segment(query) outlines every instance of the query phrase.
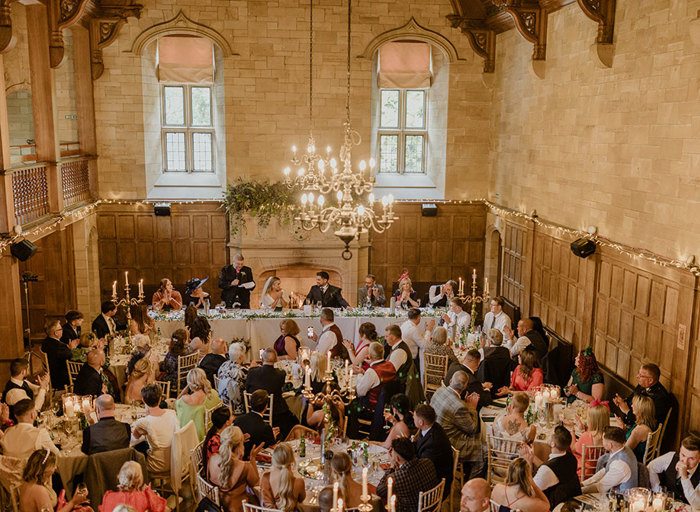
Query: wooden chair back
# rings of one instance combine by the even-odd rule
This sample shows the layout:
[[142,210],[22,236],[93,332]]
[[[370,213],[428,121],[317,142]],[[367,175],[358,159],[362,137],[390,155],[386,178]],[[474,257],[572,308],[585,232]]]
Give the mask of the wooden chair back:
[[500,508],[500,505],[496,503],[492,500],[490,500],[490,512],[499,512]]
[[195,352],[188,355],[178,357],[177,384],[177,396],[179,396],[181,392],[187,385],[187,376],[188,372],[197,366],[200,356],[199,352]]
[[423,387],[427,400],[438,389],[441,387],[447,372],[448,362],[448,357],[444,355],[422,353],[423,362],[422,363],[424,371],[423,376]]
[[520,448],[523,442],[494,436],[489,433],[487,434],[488,450],[488,481],[492,486],[496,483],[503,483],[507,470],[511,462],[519,456]]
[[[270,393],[268,400],[268,407],[263,415],[263,419],[272,427],[273,407],[273,400],[274,396]],[[249,405],[250,398],[252,393],[244,392],[244,404],[246,413],[249,413],[251,409]]]
[[206,497],[216,509],[221,511],[221,504],[219,494],[219,488],[216,486],[208,482],[201,474],[197,473],[196,478],[198,496],[200,501]]
[[441,506],[445,482],[444,477],[439,484],[433,488],[425,492],[421,491],[418,496],[418,512],[439,512]]
[[161,393],[162,398],[165,399],[169,398],[170,394],[170,388],[171,384],[170,381],[155,381],[155,383],[159,386]]
[[662,436],[662,432],[664,427],[664,423],[657,425],[657,429],[649,433],[647,437],[646,445],[644,453],[642,462],[646,467],[651,461],[659,456],[660,447]]
[[[452,487],[457,486],[457,493],[460,493],[464,482],[464,475],[462,467],[460,463],[460,452],[452,445],[451,448],[453,459],[453,474]],[[454,489],[450,489],[449,496],[450,496],[449,501],[450,511],[454,510],[454,498],[455,494]]]
[[593,445],[589,446],[583,445],[581,459],[581,469],[580,480],[582,481],[594,475],[596,471],[596,465],[598,460],[605,452],[605,447]]
[[243,508],[244,512],[283,512],[279,509],[269,508],[265,507],[251,504],[244,500],[243,503]]
[[74,385],[74,382],[84,363],[71,361],[67,360],[66,362],[68,373],[69,381],[69,385],[72,386]]
[[207,432],[211,427],[212,425],[212,416],[213,412],[221,407],[224,407],[223,401],[222,403],[221,401],[213,407],[205,410],[205,428]]

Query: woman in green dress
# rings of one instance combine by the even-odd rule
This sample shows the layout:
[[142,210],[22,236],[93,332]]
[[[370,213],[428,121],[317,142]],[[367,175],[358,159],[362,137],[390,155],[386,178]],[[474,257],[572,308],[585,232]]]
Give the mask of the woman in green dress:
[[184,427],[191,419],[194,423],[199,440],[203,440],[207,430],[205,423],[205,411],[213,408],[221,402],[217,391],[213,389],[204,371],[200,368],[194,368],[187,373],[187,386],[175,403],[175,410],[180,423],[180,427]]
[[626,431],[626,446],[632,449],[638,461],[643,463],[644,454],[646,450],[647,439],[649,434],[653,432],[658,426],[655,413],[655,405],[653,399],[648,396],[642,395],[635,395],[632,401],[631,407],[635,417],[635,422],[631,427],[627,428],[623,421],[619,417],[617,418],[618,426]]
[[599,368],[591,347],[588,347],[577,354],[575,361],[575,367],[568,382],[565,392],[567,397],[567,402],[571,403],[578,399],[588,403],[601,400],[604,392],[604,378]]

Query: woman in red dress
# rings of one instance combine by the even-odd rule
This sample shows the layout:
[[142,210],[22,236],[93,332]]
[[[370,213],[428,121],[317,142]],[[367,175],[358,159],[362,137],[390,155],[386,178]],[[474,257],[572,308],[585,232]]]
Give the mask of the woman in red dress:
[[128,461],[123,464],[120,470],[118,477],[118,491],[107,491],[103,498],[102,503],[99,507],[99,512],[111,512],[119,505],[127,505],[139,512],[165,512],[168,510],[167,505],[167,500],[159,495],[148,486],[143,487],[143,474],[139,463],[132,461]]
[[539,363],[535,351],[527,347],[519,353],[519,364],[512,373],[510,387],[503,386],[497,393],[498,396],[504,396],[510,393],[518,391],[527,391],[535,388],[543,384],[543,372],[539,367]]

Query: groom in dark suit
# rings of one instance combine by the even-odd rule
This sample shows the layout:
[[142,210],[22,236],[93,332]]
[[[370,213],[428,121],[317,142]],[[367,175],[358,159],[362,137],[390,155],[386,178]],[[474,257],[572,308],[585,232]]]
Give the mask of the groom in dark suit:
[[329,274],[323,270],[316,273],[316,280],[317,284],[311,287],[306,299],[316,306],[320,301],[323,308],[350,308],[349,304],[341,295],[341,288],[336,287],[329,284]]
[[255,288],[255,284],[252,271],[250,267],[244,266],[244,259],[242,254],[239,253],[233,256],[233,265],[228,265],[223,267],[219,278],[219,288],[222,290],[221,295],[222,301],[226,302],[226,307],[230,308],[234,307],[242,309],[250,309],[250,292]]
[[436,413],[432,406],[425,403],[417,406],[413,414],[414,423],[418,430],[414,438],[414,443],[416,447],[416,454],[418,458],[427,458],[431,460],[435,467],[438,479],[445,478],[445,485],[443,499],[449,496],[453,475],[453,454],[450,442],[441,425],[436,422]]

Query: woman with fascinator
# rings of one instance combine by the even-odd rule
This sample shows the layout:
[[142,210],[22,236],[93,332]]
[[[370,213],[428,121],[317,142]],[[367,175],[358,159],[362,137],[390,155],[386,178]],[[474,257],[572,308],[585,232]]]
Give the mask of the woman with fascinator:
[[604,392],[604,378],[598,366],[592,347],[588,347],[579,352],[575,360],[575,367],[568,382],[565,392],[568,403],[572,403],[577,399],[582,400],[588,403],[601,400]]
[[286,292],[282,289],[280,277],[272,276],[267,279],[262,292],[261,301],[261,307],[264,309],[271,309],[275,311],[281,311],[289,306],[289,298]]
[[188,299],[187,304],[193,304],[197,308],[203,308],[205,301],[210,295],[202,289],[202,285],[208,280],[208,276],[202,279],[194,278],[187,281],[185,293]]

